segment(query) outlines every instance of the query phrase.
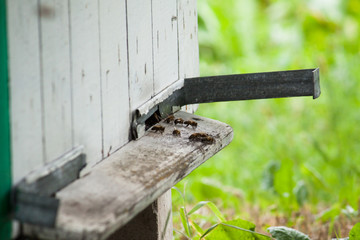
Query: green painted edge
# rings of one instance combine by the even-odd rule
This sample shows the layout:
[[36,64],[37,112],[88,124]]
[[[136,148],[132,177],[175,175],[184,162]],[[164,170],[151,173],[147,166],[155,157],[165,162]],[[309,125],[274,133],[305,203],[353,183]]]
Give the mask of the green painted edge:
[[10,127],[9,98],[8,75],[8,67],[7,44],[6,17],[6,0],[0,0],[0,47],[1,51],[0,58],[0,112],[1,110],[0,119],[0,144],[1,148],[0,155],[0,174],[1,178],[0,185],[0,239],[11,239],[11,228],[10,205],[11,174]]

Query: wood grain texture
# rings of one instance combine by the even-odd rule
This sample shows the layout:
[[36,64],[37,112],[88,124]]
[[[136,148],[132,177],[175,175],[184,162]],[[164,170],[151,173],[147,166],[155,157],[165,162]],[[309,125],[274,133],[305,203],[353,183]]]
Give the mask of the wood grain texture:
[[153,64],[152,17],[152,11],[151,0],[127,0],[127,10],[128,32],[129,79],[130,99],[130,104],[131,110],[134,110],[142,104],[151,98],[154,94],[153,71]]
[[38,8],[37,0],[28,0],[25,5],[23,1],[15,0],[7,0],[8,51],[9,63],[10,95],[11,111],[10,109],[11,120],[12,176],[14,185],[25,175],[44,163],[43,148],[42,105],[41,101],[42,97],[41,89],[39,29]]
[[178,46],[177,4],[177,0],[152,0],[152,6],[153,12],[152,16],[153,22],[153,42],[154,64],[154,90],[156,94],[172,83],[179,79],[178,72]]
[[169,240],[173,239],[173,233],[172,212],[172,206],[171,189],[167,191],[156,200],[156,206],[157,222],[158,224],[157,228],[158,236],[157,240]]
[[130,127],[129,101],[128,82],[127,46],[126,15],[125,1],[107,0],[99,0],[100,34],[101,62],[102,100],[103,130],[104,157],[106,157],[128,142],[129,131]]
[[179,74],[181,78],[199,77],[199,55],[198,36],[197,13],[197,0],[188,1],[190,0],[178,0],[178,16],[179,48]]
[[110,236],[107,240],[137,240],[146,238],[146,240],[169,240],[173,239],[172,213],[171,190],[168,190],[155,201],[143,210],[127,223]]
[[69,32],[69,15],[68,2],[61,0],[40,0],[39,9],[40,14],[41,44],[41,51],[42,77],[44,100],[43,98],[44,110],[44,121],[45,161],[49,162],[57,158],[69,150],[73,147],[72,136],[72,123],[71,116],[72,112],[71,101],[70,57]]
[[84,152],[87,156],[87,160],[89,167],[103,158],[102,138],[101,90],[100,71],[99,25],[98,8],[98,1],[85,0],[83,1],[70,1],[71,49],[72,76],[73,104],[74,145],[84,145]]
[[[199,56],[198,33],[197,10],[197,0],[188,1],[190,0],[178,0],[178,37],[179,59],[179,75],[180,79],[183,79],[193,77],[197,77],[200,75],[199,68]],[[187,105],[181,108],[182,110],[187,112],[194,113],[197,109],[198,105],[195,104],[191,105]]]
[[[165,132],[161,134],[150,130],[141,139],[131,142],[94,167],[90,173],[61,190],[57,195],[61,202],[56,225],[56,229],[46,229],[33,226],[27,226],[25,231],[32,236],[47,238],[56,236],[60,239],[104,239],[121,226],[125,224],[137,214],[144,209],[162,194],[200,165],[231,142],[233,134],[231,127],[215,120],[208,119],[183,112],[179,112],[174,115],[185,119],[191,119],[199,122],[196,130],[190,127],[176,126],[181,132],[181,137],[176,137],[171,134],[175,127],[171,124],[161,123],[165,128]],[[207,144],[200,142],[191,142],[188,138],[194,131],[207,133],[215,138],[215,144]]]

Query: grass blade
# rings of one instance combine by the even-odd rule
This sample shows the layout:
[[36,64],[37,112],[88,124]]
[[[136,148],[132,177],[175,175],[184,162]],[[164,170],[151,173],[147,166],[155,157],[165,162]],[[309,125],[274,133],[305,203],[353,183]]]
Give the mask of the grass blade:
[[204,235],[204,230],[197,224],[193,221],[190,221],[191,226],[192,225],[199,235],[200,237],[203,233]]
[[175,190],[179,193],[179,194],[181,197],[183,201],[184,202],[185,202],[185,198],[183,194],[180,189],[174,186],[170,189]]
[[163,240],[165,236],[166,230],[168,226],[171,215],[171,208],[168,212],[164,228],[162,232],[161,239],[162,240]]
[[191,237],[190,227],[187,216],[186,211],[184,207],[181,207],[180,210],[180,215],[183,226],[188,237]]
[[174,228],[173,231],[174,231],[179,234],[183,236],[187,239],[191,240],[191,238],[190,238],[187,236],[185,236],[187,235],[182,232]]
[[200,238],[201,240],[203,238],[213,230],[220,224],[218,223],[214,225],[207,229],[205,232]]
[[215,204],[209,201],[207,204],[210,209],[212,210],[215,215],[221,222],[225,222],[226,221],[223,215],[216,206]]
[[198,203],[189,211],[188,215],[190,215],[205,205],[209,203],[209,201],[202,201]]
[[259,235],[263,237],[265,237],[271,239],[273,238],[269,236],[264,234],[253,231],[239,227],[232,225],[224,223],[219,223],[224,226],[233,228],[239,230],[251,233],[255,235]]

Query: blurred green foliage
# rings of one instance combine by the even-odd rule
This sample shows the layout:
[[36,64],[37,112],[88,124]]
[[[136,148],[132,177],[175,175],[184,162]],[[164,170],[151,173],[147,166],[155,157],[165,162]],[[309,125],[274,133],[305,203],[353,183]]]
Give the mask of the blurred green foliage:
[[225,122],[232,126],[234,130],[233,142],[178,184],[179,189],[187,182],[187,201],[191,202],[209,200],[217,203],[218,207],[233,217],[245,215],[240,209],[249,203],[265,209],[272,209],[286,214],[298,209],[303,204],[308,204],[315,209],[321,205],[340,209],[347,205],[357,210],[360,196],[360,17],[360,0],[307,0],[303,1],[287,0],[198,0],[200,60],[200,75],[211,75],[256,72],[320,67],[321,96],[314,101],[310,97],[204,104],[200,104],[197,114]]

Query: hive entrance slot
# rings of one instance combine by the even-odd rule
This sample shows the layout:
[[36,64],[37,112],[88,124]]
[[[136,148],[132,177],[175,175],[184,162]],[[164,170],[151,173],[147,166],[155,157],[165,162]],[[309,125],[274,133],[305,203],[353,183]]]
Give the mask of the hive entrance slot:
[[155,111],[145,122],[145,131],[152,127],[153,126],[161,121],[160,113],[159,110]]

